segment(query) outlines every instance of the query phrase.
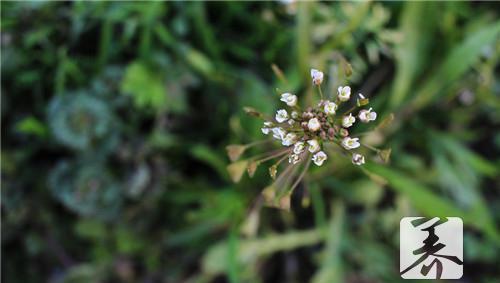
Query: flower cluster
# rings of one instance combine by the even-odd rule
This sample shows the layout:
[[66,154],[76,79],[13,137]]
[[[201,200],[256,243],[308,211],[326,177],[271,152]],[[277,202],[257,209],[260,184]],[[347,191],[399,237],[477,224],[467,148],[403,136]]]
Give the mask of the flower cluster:
[[[344,155],[348,155],[354,165],[363,165],[366,157],[361,154],[360,147],[363,146],[380,154],[382,152],[386,155],[391,152],[385,152],[362,143],[360,139],[361,134],[352,134],[352,130],[359,123],[371,123],[377,119],[377,114],[371,107],[367,107],[369,100],[361,94],[356,95],[356,103],[349,103],[352,97],[350,86],[338,86],[336,96],[330,99],[324,99],[321,88],[324,78],[323,72],[312,68],[311,73],[311,81],[313,86],[318,88],[320,98],[318,103],[311,107],[300,108],[298,96],[288,91],[279,95],[284,106],[277,111],[273,117],[269,117],[251,108],[244,109],[248,114],[263,119],[262,134],[273,138],[245,145],[231,145],[227,147],[229,156],[232,161],[236,161],[247,148],[255,145],[272,141],[279,141],[284,148],[249,159],[236,162],[228,166],[229,172],[234,181],[239,181],[245,169],[252,177],[259,164],[272,159],[279,160],[269,168],[269,173],[275,182],[263,191],[264,198],[268,204],[282,208],[288,208],[290,194],[299,183],[312,162],[317,166],[322,166],[328,159],[328,155],[340,150]],[[286,159],[289,163],[278,177],[276,177],[278,168]]]
[[[341,145],[345,150],[350,151],[360,147],[359,137],[350,137],[349,130],[355,123],[358,120],[363,123],[368,123],[377,119],[377,113],[372,108],[359,110],[355,116],[350,110],[342,115],[338,115],[337,111],[341,104],[349,101],[351,97],[351,88],[348,86],[339,86],[337,92],[337,96],[335,101],[321,99],[319,103],[314,107],[309,107],[304,110],[297,106],[298,97],[288,92],[281,94],[281,100],[291,109],[281,109],[277,111],[274,120],[265,120],[262,129],[262,133],[266,135],[272,134],[273,138],[280,141],[283,146],[293,148],[289,153],[288,159],[290,163],[297,164],[303,159],[311,155],[311,159],[317,166],[321,166],[329,158],[323,149],[325,143],[335,143]],[[312,68],[311,73],[312,83],[317,86],[321,85],[324,76],[322,72]],[[352,153],[352,164],[361,165],[365,163],[365,157],[358,153]],[[358,106],[364,105],[369,102],[362,94],[358,94]]]

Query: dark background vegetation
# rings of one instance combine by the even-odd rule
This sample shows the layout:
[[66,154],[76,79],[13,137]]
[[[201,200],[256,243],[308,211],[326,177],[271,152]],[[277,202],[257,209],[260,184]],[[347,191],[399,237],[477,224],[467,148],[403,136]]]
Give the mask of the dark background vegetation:
[[[498,283],[500,255],[500,153],[500,83],[498,79],[499,38],[498,3],[458,2],[453,3],[411,2],[366,3],[195,2],[2,2],[1,8],[2,254],[2,282],[402,282],[398,274],[398,232],[401,216],[460,216],[465,222],[465,275],[459,282]],[[261,139],[260,122],[243,114],[242,106],[251,106],[269,114],[276,110],[279,102],[273,91],[282,86],[270,68],[273,63],[281,67],[296,93],[311,92],[308,71],[311,66],[326,71],[329,94],[338,86],[339,53],[351,63],[354,71],[350,81],[353,90],[369,96],[381,120],[393,112],[396,118],[390,126],[370,137],[372,144],[392,149],[392,162],[385,166],[372,161],[362,168],[352,166],[348,160],[333,157],[319,170],[312,170],[294,196],[291,213],[263,207],[257,227],[247,220],[247,213],[260,192],[270,181],[265,168],[259,168],[255,177],[233,185],[226,171],[225,146],[231,143],[246,143]],[[301,206],[300,197],[309,193],[311,206]]]

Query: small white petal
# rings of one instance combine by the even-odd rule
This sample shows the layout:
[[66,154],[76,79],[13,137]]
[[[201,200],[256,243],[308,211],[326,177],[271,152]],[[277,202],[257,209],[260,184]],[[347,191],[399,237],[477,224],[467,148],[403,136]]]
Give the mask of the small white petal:
[[372,108],[368,109],[369,110],[364,109],[359,112],[358,116],[361,121],[365,123],[376,120],[377,116],[377,113],[373,111],[372,112]]
[[330,102],[328,101],[324,103],[324,112],[327,114],[335,114],[337,109],[337,105],[333,102]]
[[279,127],[276,127],[271,129],[273,133],[273,138],[278,139],[276,140],[281,140],[285,137],[286,133],[286,132],[283,128]]
[[294,144],[297,139],[297,135],[293,133],[289,133],[283,138],[282,143],[285,146],[289,146],[293,144]]
[[344,116],[342,120],[342,126],[346,128],[347,128],[351,127],[354,123],[356,119],[352,115],[352,113],[350,113],[349,116]]
[[297,103],[297,96],[290,93],[283,93],[280,100],[286,103],[287,105],[292,107],[296,105]]
[[273,124],[272,122],[266,121],[265,120],[264,125],[261,129],[262,133],[266,135],[268,135],[270,131]]
[[351,88],[348,86],[343,86],[345,87],[340,86],[338,89],[338,97],[340,101],[345,101],[349,100],[351,93]]
[[277,111],[276,116],[275,118],[277,122],[281,123],[286,121],[287,119],[288,121],[288,114],[286,110],[282,109],[281,109]]
[[307,142],[309,146],[308,148],[309,152],[314,153],[320,150],[320,146],[318,141],[314,139],[312,140],[308,140]]
[[348,149],[348,150],[357,148],[360,146],[359,139],[360,138],[355,138],[345,137],[342,141],[341,143],[344,148]]
[[293,154],[289,155],[289,163],[295,164],[299,162],[300,160],[300,156],[297,154]]
[[283,93],[281,96],[281,100],[285,100],[293,94],[289,93]]
[[298,142],[294,144],[294,147],[293,152],[296,154],[300,154],[305,151],[305,146],[304,142]]
[[356,153],[354,153],[352,157],[352,163],[356,165],[361,165],[365,163],[365,159],[363,155]]
[[321,166],[327,158],[327,156],[323,151],[319,151],[319,152],[313,155],[312,160],[317,166]]

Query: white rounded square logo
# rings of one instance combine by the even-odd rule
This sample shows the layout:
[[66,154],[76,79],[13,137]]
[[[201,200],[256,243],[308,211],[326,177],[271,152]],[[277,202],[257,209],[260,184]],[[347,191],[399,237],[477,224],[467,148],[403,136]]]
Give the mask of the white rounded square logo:
[[463,274],[463,223],[461,219],[457,217],[405,217],[400,222],[400,274],[403,279],[460,279]]

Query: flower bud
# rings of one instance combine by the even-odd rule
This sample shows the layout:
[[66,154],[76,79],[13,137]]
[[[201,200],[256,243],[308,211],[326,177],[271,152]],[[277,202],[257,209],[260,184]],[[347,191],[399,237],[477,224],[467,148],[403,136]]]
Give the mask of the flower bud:
[[308,128],[309,130],[315,132],[313,131],[318,131],[320,129],[321,125],[318,119],[317,118],[313,118],[309,120],[308,124]]
[[315,85],[320,85],[322,83],[324,75],[323,72],[320,71],[315,69],[311,69],[312,84],[313,83]]

